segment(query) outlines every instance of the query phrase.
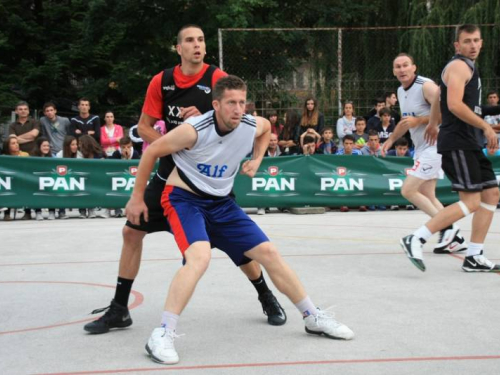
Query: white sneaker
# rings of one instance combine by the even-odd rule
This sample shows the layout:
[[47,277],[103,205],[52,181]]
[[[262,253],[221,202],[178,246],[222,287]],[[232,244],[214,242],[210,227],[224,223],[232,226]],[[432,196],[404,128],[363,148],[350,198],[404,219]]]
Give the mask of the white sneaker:
[[403,249],[410,260],[415,266],[423,272],[426,270],[425,264],[423,262],[423,244],[420,239],[413,235],[409,235],[404,237],[400,240],[400,244]]
[[105,219],[110,218],[110,210],[108,209],[104,209],[97,215],[99,218],[103,218]]
[[443,250],[451,244],[455,238],[455,237],[459,231],[459,227],[454,224],[453,224],[451,229],[441,230],[440,232],[438,244],[434,247],[434,252],[438,253]]
[[335,339],[339,339],[350,340],[354,337],[354,332],[345,325],[339,322],[331,315],[324,311],[318,310],[318,315],[310,315],[304,318],[305,325],[305,329],[307,333],[319,335],[324,335],[329,338]]
[[49,213],[48,220],[55,220],[55,212],[51,212],[51,210]]
[[96,216],[95,209],[89,209],[88,212],[88,217],[91,218],[96,218]]
[[36,220],[39,221],[43,221],[44,219],[41,212],[37,212],[39,213],[36,213]]
[[175,364],[179,362],[179,357],[176,351],[174,346],[174,342],[175,338],[179,337],[175,332],[164,327],[160,327],[154,329],[145,347],[151,358],[155,362],[163,364]]
[[265,209],[263,208],[258,208],[257,213],[257,215],[265,215]]

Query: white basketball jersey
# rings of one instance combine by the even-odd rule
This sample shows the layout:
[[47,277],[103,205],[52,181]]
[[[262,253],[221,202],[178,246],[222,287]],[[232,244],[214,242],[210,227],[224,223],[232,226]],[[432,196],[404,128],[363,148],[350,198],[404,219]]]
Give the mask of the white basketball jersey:
[[196,192],[200,192],[213,196],[227,196],[231,191],[241,160],[252,152],[256,131],[256,119],[250,115],[244,115],[238,127],[229,133],[221,133],[218,128],[213,110],[199,116],[190,118],[184,122],[191,124],[198,133],[197,141],[191,149],[180,151],[172,155],[174,161],[180,173],[181,178]]
[[[423,86],[425,82],[432,82],[432,80],[418,75],[415,80],[409,88],[405,90],[401,85],[398,89],[397,94],[402,116],[402,117],[409,116],[416,117],[429,116],[430,112],[430,105],[425,99],[423,91]],[[425,129],[427,124],[411,128],[410,129],[411,137],[415,147],[414,154],[414,158],[417,159],[423,151],[429,148],[433,149],[437,152],[436,145],[432,146],[426,142],[424,137]]]

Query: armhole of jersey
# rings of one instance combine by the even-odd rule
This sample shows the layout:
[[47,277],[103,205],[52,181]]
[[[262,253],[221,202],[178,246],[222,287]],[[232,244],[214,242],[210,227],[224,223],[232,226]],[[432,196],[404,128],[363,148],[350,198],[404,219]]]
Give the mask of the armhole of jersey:
[[466,85],[469,83],[473,76],[475,71],[475,66],[473,67],[470,66],[467,62],[462,59],[456,59],[454,60],[449,62],[444,68],[441,74],[441,81],[443,84],[443,85],[447,87],[447,85],[444,80],[444,75],[445,71],[452,62],[458,60],[462,61],[468,66],[471,71],[471,75],[469,79],[465,82],[465,86]]

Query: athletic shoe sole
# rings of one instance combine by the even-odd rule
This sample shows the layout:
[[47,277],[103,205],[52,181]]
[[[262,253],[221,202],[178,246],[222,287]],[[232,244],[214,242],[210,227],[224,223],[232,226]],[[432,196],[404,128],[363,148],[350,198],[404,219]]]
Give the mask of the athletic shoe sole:
[[426,269],[425,265],[422,260],[415,258],[412,257],[405,244],[403,240],[404,239],[400,239],[400,244],[407,256],[410,260],[417,268],[423,272],[425,272]]
[[319,336],[323,335],[328,338],[338,340],[351,340],[354,336],[350,338],[346,338],[333,336],[328,334],[324,332],[313,331],[308,329],[309,328],[305,327],[305,331],[310,334],[318,335]]
[[177,364],[179,361],[179,359],[166,362],[167,361],[162,361],[162,360],[154,356],[153,352],[152,351],[149,347],[149,344],[147,344],[146,343],[145,348],[149,355],[152,360],[157,363],[169,365]]
[[462,266],[463,271],[471,273],[476,273],[480,272],[487,273],[496,273],[500,272],[500,269],[484,269],[470,268]]

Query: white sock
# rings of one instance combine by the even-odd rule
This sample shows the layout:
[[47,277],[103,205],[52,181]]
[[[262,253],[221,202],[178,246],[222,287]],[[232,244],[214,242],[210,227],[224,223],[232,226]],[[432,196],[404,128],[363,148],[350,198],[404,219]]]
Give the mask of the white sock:
[[425,225],[424,225],[418,229],[413,233],[416,237],[424,240],[425,241],[426,241],[433,235]]
[[167,311],[162,312],[161,326],[173,331],[177,330],[176,329],[176,327],[179,317],[180,316]]
[[479,255],[482,249],[484,244],[475,243],[469,242],[466,256],[470,256]]
[[295,305],[304,318],[310,315],[317,315],[317,310],[315,306],[312,302],[309,296],[306,296],[304,299],[297,303]]

